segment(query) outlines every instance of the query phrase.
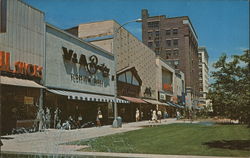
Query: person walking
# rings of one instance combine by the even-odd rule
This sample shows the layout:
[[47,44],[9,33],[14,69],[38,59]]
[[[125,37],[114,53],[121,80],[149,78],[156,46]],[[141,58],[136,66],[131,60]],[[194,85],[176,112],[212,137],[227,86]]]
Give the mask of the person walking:
[[157,117],[160,123],[161,123],[162,113],[159,109],[157,112]]
[[135,118],[136,116],[136,122],[139,121],[140,116],[140,112],[138,108],[136,108],[136,113]]
[[157,119],[156,110],[153,110],[152,115],[152,121],[157,122]]
[[96,123],[99,128],[101,126],[103,117],[100,107],[98,107],[97,112]]

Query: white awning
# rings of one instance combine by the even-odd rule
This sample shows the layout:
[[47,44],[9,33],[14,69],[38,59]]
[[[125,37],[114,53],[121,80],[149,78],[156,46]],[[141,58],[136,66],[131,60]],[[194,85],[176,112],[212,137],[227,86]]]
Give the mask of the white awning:
[[[76,92],[60,90],[48,89],[47,90],[55,94],[66,96],[69,98],[67,99],[78,100],[90,101],[101,102],[114,102],[115,98],[111,96],[107,96],[101,95],[91,94]],[[121,99],[117,98],[116,101],[118,103],[129,103],[128,101]]]
[[30,80],[21,79],[9,77],[4,76],[0,76],[0,83],[6,85],[20,86],[23,87],[39,88],[45,88],[34,81]]
[[151,104],[160,105],[162,105],[169,106],[165,103],[163,103],[156,100],[146,99],[142,99],[145,101]]

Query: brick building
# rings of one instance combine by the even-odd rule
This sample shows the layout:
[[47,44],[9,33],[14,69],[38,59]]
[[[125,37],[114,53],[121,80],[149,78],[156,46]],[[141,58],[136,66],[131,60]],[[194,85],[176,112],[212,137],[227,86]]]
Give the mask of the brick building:
[[164,15],[156,16],[149,16],[147,9],[142,9],[142,39],[144,44],[148,45],[148,47],[152,49],[156,54],[174,66],[175,68],[180,70],[185,73],[186,87],[186,91],[187,97],[189,101],[186,101],[187,105],[191,106],[193,104],[197,104],[199,96],[199,78],[198,55],[198,38],[190,20],[188,16],[178,17],[169,18]]

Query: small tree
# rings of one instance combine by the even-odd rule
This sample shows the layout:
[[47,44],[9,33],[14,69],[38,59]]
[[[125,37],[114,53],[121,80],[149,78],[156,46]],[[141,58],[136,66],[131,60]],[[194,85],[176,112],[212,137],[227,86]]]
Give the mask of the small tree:
[[214,78],[214,83],[211,84],[211,88],[209,92],[208,97],[212,100],[213,108],[215,115],[226,117],[232,119],[236,119],[243,123],[248,123],[250,126],[250,51],[246,50],[243,55],[236,55],[232,56],[232,61],[227,61],[228,57],[224,54],[220,57],[218,61],[214,63],[214,67],[217,71],[212,72],[212,78]]

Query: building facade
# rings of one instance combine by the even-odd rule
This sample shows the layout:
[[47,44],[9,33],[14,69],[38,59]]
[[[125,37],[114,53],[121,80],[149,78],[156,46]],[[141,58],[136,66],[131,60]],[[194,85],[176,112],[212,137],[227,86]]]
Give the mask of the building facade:
[[[47,23],[46,28],[46,42],[45,85],[49,91],[46,94],[46,100],[45,105],[54,112],[58,108],[61,112],[60,120],[65,121],[70,117],[74,120],[78,120],[80,117],[81,124],[90,121],[95,122],[96,118],[97,110],[99,107],[103,115],[102,124],[110,124],[113,119],[113,106],[115,91],[114,83],[115,69],[114,55],[94,45],[84,41],[71,34],[59,29]],[[121,99],[116,100],[121,103]]]
[[0,3],[1,20],[0,47],[0,70],[1,74],[0,78],[1,106],[1,130],[2,134],[6,134],[15,133],[15,129],[22,127],[32,127],[36,122],[36,118],[38,107],[42,105],[42,94],[44,75],[44,63],[45,41],[45,28],[44,13],[18,0],[1,0]]
[[130,67],[135,67],[142,81],[140,93],[140,97],[150,98],[153,99],[157,99],[158,97],[156,86],[156,82],[155,75],[156,75],[155,56],[154,52],[145,45],[125,29],[119,25],[116,21],[112,20],[106,20],[108,21],[95,22],[83,24],[80,24],[76,27],[65,30],[77,36],[82,39],[84,39],[95,45],[100,47],[116,55],[116,71],[119,71],[125,68]]
[[198,52],[198,38],[190,20],[188,16],[169,18],[164,15],[158,16],[149,16],[147,9],[142,9],[142,40],[144,44],[145,44],[155,52],[155,54],[159,56],[165,60],[170,64],[171,64],[177,69],[181,70],[185,75],[185,85],[187,96],[193,100],[187,103],[188,106],[194,105],[197,100],[198,102],[199,92],[199,83]]
[[208,53],[206,49],[206,47],[199,47],[198,51],[199,55],[199,75],[200,89],[199,87],[200,93],[200,104],[202,105],[206,105],[207,107],[208,102],[206,98],[207,98],[208,88],[209,84],[208,83],[208,71],[209,73],[208,64],[208,60],[209,58]]

